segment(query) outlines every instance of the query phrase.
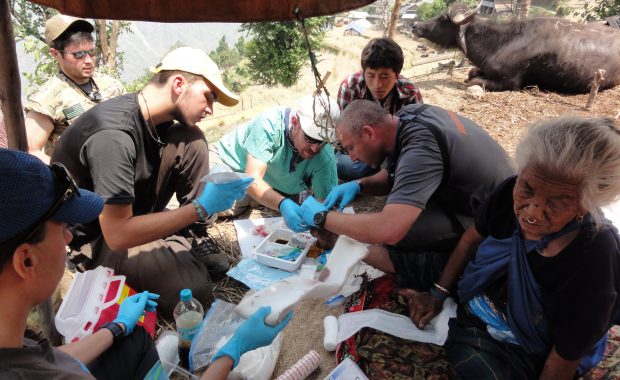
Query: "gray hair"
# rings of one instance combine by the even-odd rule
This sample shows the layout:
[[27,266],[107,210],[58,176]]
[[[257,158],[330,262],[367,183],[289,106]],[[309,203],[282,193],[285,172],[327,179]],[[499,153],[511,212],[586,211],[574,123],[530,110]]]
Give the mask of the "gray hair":
[[375,102],[363,99],[359,99],[351,102],[342,112],[340,116],[340,119],[336,126],[336,130],[340,131],[344,130],[353,135],[357,136],[361,134],[362,127],[365,125],[369,125],[374,127],[384,125],[390,114],[380,105]]
[[620,133],[613,119],[607,118],[583,118],[570,116],[536,122],[529,129],[525,137],[521,139],[516,149],[516,161],[519,174],[527,167],[536,167],[580,184],[581,194],[581,205],[586,211],[591,213],[596,225],[600,226],[603,216],[600,208],[614,201],[620,194]]

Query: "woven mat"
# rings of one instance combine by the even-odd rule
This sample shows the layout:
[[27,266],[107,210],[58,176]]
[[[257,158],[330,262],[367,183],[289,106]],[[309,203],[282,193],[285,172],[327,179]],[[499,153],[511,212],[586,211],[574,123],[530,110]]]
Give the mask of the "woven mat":
[[343,307],[328,308],[324,305],[322,300],[306,300],[296,306],[294,313],[294,317],[284,331],[283,343],[273,376],[274,379],[283,373],[311,350],[316,351],[321,357],[321,366],[311,374],[307,379],[324,379],[336,366],[335,352],[327,352],[323,347],[323,333],[324,335],[323,322],[325,316],[332,315],[337,316],[343,313]]

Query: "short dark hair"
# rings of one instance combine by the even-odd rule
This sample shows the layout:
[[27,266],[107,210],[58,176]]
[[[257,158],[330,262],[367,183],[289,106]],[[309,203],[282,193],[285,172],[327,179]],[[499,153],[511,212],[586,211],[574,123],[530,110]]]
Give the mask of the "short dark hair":
[[54,40],[53,40],[50,47],[63,52],[65,48],[73,43],[86,41],[90,42],[94,40],[92,33],[86,29],[83,24],[79,23],[75,23]]
[[148,84],[150,84],[160,88],[165,85],[170,77],[176,75],[180,75],[184,77],[189,83],[193,83],[199,81],[206,80],[203,76],[179,70],[165,70],[157,73],[151,78]]
[[40,242],[44,240],[46,236],[47,230],[47,223],[43,223],[35,232],[31,238],[27,241],[23,242],[12,242],[9,240],[6,244],[1,242],[0,247],[0,273],[2,272],[5,263],[12,259],[15,250],[19,244],[27,243],[31,244],[35,244]]
[[374,38],[365,46],[361,54],[361,64],[363,71],[367,68],[375,69],[380,68],[391,68],[396,74],[400,74],[404,63],[403,51],[399,45],[391,39],[387,38]]

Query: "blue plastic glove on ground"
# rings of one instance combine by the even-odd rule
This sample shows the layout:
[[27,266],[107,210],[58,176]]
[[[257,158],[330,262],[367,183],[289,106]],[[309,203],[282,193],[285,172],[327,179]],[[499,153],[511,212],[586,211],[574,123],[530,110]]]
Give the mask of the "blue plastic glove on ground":
[[302,232],[308,230],[308,228],[303,222],[301,214],[301,210],[300,205],[288,198],[282,201],[279,208],[281,213],[288,228],[295,232]]
[[157,306],[156,300],[160,297],[158,294],[147,292],[149,291],[143,291],[145,292],[135,294],[125,299],[121,304],[116,319],[112,322],[117,323],[122,323],[125,327],[125,336],[131,334],[138,321],[145,311],[154,311]]
[[338,203],[338,210],[341,211],[351,202],[352,202],[360,191],[360,187],[358,183],[353,181],[334,186],[324,201],[326,208],[330,209]]
[[246,178],[226,183],[218,184],[211,182],[207,182],[205,187],[201,195],[196,199],[207,213],[207,218],[219,212],[230,209],[236,200],[242,198],[245,194],[247,188],[253,180],[253,178]]
[[247,352],[271,344],[279,332],[288,324],[292,317],[293,311],[289,312],[285,318],[276,326],[271,326],[265,323],[265,319],[271,312],[271,306],[264,306],[259,309],[238,327],[234,334],[229,340],[212,358],[212,362],[223,356],[228,356],[234,361],[233,368],[238,365],[240,357]]
[[326,205],[322,203],[317,200],[312,196],[310,196],[302,203],[301,208],[301,212],[303,220],[308,226],[316,227],[314,220],[314,216],[318,213],[323,211],[327,211],[329,210]]

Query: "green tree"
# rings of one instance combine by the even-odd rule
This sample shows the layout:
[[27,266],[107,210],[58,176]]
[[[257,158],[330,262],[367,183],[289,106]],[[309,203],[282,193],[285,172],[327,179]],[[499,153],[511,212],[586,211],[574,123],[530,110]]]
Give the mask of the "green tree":
[[620,0],[599,0],[592,5],[584,3],[583,9],[575,11],[574,14],[581,17],[587,21],[600,20],[610,16],[619,15],[620,13]]
[[[241,30],[246,31],[250,39],[245,48],[246,55],[251,63],[248,67],[250,73],[259,83],[271,86],[279,84],[289,87],[296,83],[300,75],[301,69],[308,59],[307,49],[301,26],[298,22],[292,21],[282,22],[246,23],[241,25]],[[305,20],[308,37],[313,51],[318,51],[322,45],[325,35],[326,17],[316,17]]]
[[231,48],[227,43],[224,35],[220,40],[217,48],[208,55],[218,64],[218,67],[222,70],[226,70],[231,68],[238,64],[241,60],[241,56],[239,52],[236,48]]
[[[416,12],[418,17],[421,21],[425,21],[433,18],[442,14],[447,11],[448,8],[458,0],[435,0],[432,2],[423,4],[418,7]],[[477,2],[476,0],[465,0],[461,2],[463,2],[472,8],[476,6]]]

